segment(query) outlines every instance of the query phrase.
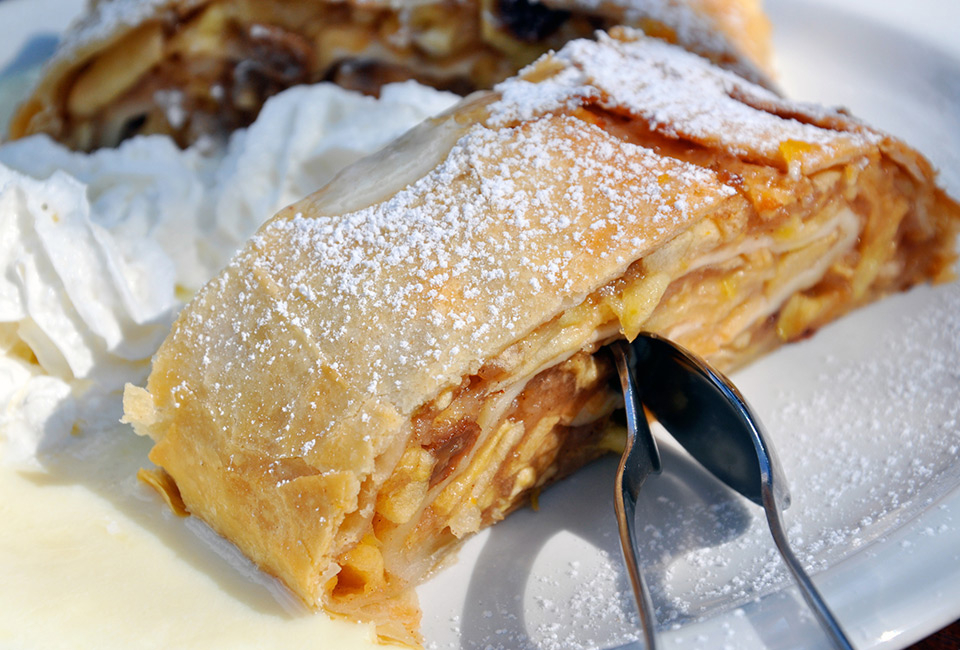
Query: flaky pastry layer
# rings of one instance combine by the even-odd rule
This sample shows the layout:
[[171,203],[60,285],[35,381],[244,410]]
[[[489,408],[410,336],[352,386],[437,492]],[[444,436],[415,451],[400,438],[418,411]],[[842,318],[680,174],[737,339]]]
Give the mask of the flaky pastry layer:
[[268,97],[292,85],[330,80],[374,95],[384,83],[411,79],[464,94],[503,80],[544,52],[574,38],[591,36],[596,29],[628,24],[642,27],[650,33],[685,46],[756,79],[765,80],[770,72],[769,26],[756,0],[466,0],[100,0],[67,35],[63,44],[30,98],[20,107],[11,124],[12,138],[43,132],[76,149],[89,150],[112,145],[136,134],[167,133],[185,146],[207,136],[223,137],[234,129],[251,123]]
[[507,515],[545,485],[620,444],[615,413],[620,401],[603,345],[646,329],[668,336],[727,370],[811,332],[851,309],[918,283],[949,278],[960,208],[936,186],[930,166],[916,151],[842,113],[788,101],[676,47],[624,29],[597,41],[574,41],[488,93],[478,94],[341,174],[328,187],[277,214],[186,309],[156,357],[147,388],[128,388],[125,417],[156,443],[151,454],[163,490],[176,489],[189,512],[201,517],[310,604],[350,618],[375,622],[381,638],[416,645],[419,615],[412,588],[438,567],[463,538]]

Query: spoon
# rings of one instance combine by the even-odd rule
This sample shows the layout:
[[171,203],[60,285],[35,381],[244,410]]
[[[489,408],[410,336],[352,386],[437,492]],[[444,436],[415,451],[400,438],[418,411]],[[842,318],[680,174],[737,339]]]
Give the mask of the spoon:
[[[810,608],[835,647],[841,650],[854,649],[790,547],[782,523],[780,507],[789,507],[790,499],[782,469],[757,417],[732,382],[697,356],[665,338],[649,333],[642,333],[629,345],[619,342],[611,346],[618,366],[627,404],[642,403],[684,448],[707,469],[728,486],[763,508],[776,547]],[[633,424],[637,436],[653,438],[646,423],[632,422],[628,414],[628,430]],[[634,483],[629,457],[620,462],[624,466],[623,486]],[[650,472],[644,465],[639,470],[641,483]],[[635,555],[634,546],[624,550],[625,555]],[[640,394],[629,395],[631,388]]]

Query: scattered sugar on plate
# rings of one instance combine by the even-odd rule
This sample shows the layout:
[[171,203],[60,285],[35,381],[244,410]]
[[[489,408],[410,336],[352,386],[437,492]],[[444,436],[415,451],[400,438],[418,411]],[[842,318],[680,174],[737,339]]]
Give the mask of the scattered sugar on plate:
[[[733,376],[757,409],[780,456],[794,502],[783,516],[793,548],[812,575],[857,552],[870,553],[874,542],[884,543],[900,526],[960,484],[960,403],[960,286],[948,285],[892,297],[833,324],[809,341],[786,348]],[[539,513],[520,511],[497,527],[498,542],[485,542],[499,558],[512,551],[529,571],[515,591],[521,605],[506,598],[499,607],[483,602],[499,625],[488,633],[468,625],[464,643],[439,644],[435,648],[548,649],[581,650],[616,647],[641,638],[629,584],[621,562],[612,505],[612,480],[617,460],[609,458],[585,469],[580,475],[543,493]],[[723,613],[740,619],[772,593],[793,585],[771,541],[761,509],[727,491],[662,437],[665,473],[646,482],[638,505],[642,558],[661,630],[672,632]],[[950,533],[952,524],[941,523],[918,530],[918,537],[895,542],[904,553],[915,553],[920,540]],[[696,635],[680,633],[684,643],[672,647],[705,647]],[[723,623],[730,646],[738,648],[733,621]],[[565,508],[576,508],[583,525],[562,518]],[[478,598],[515,592],[478,590]],[[551,538],[532,549],[525,547],[540,535]],[[797,600],[798,621],[810,618]]]

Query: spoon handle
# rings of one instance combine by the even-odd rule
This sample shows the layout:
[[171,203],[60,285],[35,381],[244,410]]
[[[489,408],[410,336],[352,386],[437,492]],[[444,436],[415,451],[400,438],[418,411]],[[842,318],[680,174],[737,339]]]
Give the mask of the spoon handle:
[[643,402],[688,452],[729,487],[762,506],[777,549],[822,628],[838,650],[854,649],[790,547],[781,522],[780,505],[789,506],[789,494],[780,464],[760,421],[733,383],[698,356],[667,339],[651,333],[641,333],[631,346],[635,359],[643,363],[645,372],[639,385]]
[[806,602],[815,615],[821,627],[831,640],[836,650],[855,650],[845,634],[791,548],[783,527],[779,508],[769,483],[765,481],[762,492],[762,504],[774,543]]

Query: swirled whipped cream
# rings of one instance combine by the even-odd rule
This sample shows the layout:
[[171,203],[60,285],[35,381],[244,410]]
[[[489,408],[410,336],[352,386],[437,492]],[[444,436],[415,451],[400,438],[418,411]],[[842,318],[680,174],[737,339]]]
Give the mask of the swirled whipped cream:
[[71,152],[41,135],[0,146],[0,266],[0,439],[4,444],[0,458],[18,463],[36,461],[37,453],[64,440],[74,430],[92,430],[114,424],[121,414],[120,392],[125,382],[142,382],[148,374],[150,357],[162,341],[181,305],[225,264],[238,247],[277,210],[319,188],[344,166],[378,149],[423,119],[451,106],[458,97],[409,82],[385,87],[379,99],[364,97],[329,84],[293,88],[271,99],[251,128],[235,133],[223,154],[208,155],[199,147],[181,151],[163,136],[139,137],[118,147],[88,154]]

